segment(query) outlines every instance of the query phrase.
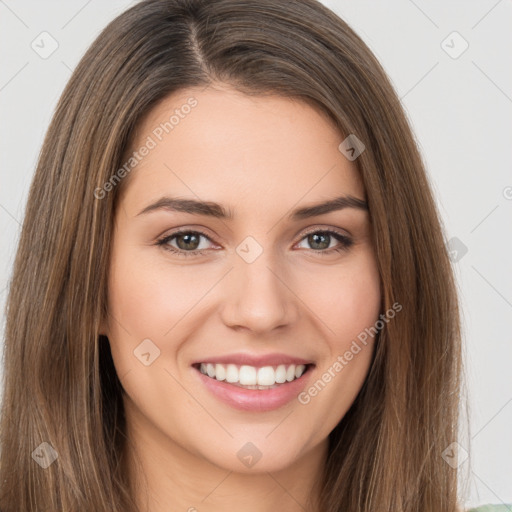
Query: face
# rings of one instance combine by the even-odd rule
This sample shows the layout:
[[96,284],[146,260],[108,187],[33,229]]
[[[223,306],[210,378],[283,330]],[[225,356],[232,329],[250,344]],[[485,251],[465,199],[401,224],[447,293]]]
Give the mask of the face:
[[[356,398],[369,369],[373,348],[372,338],[354,350],[354,340],[378,320],[380,309],[380,281],[371,237],[369,211],[357,206],[366,196],[355,166],[337,148],[344,139],[327,117],[306,104],[277,96],[249,97],[222,85],[203,89],[187,89],[168,97],[148,114],[138,128],[132,151],[138,151],[138,162],[130,174],[117,208],[109,280],[109,316],[101,327],[109,340],[115,367],[125,391],[124,399],[128,421],[139,435],[158,440],[160,446],[235,472],[274,471],[288,467],[323,444]],[[354,198],[345,208],[310,208],[341,197]]]

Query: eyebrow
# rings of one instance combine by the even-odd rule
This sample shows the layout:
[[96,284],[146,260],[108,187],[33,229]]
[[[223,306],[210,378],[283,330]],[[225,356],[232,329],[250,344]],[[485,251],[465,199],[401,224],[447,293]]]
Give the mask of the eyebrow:
[[[234,216],[232,211],[215,202],[167,197],[163,197],[155,202],[147,206],[137,214],[137,216],[160,210],[183,212],[195,215],[203,215],[223,219],[232,220]],[[366,201],[349,195],[345,195],[334,198],[328,201],[311,205],[294,210],[287,217],[288,220],[299,220],[312,217],[347,208],[353,208],[361,210],[368,211],[368,206]]]

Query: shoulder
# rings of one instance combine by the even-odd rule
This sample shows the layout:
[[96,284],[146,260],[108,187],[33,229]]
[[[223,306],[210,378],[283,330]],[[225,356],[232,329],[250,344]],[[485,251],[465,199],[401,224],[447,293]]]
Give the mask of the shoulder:
[[512,504],[494,505],[496,504],[488,504],[486,505],[478,506],[478,507],[468,510],[468,512],[512,512]]

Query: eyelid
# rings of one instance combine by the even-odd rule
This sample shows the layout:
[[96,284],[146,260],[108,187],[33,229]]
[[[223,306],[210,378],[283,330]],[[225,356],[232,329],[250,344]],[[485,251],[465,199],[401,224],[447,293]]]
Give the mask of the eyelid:
[[163,234],[156,237],[157,242],[163,239],[167,239],[180,234],[187,233],[197,233],[203,236],[213,243],[215,243],[213,240],[213,236],[209,234],[205,228],[194,227],[190,227],[186,226],[187,227],[180,227],[173,230],[166,230]]
[[338,234],[341,236],[348,238],[352,238],[352,236],[347,230],[343,230],[340,228],[336,228],[328,226],[324,226],[320,225],[321,226],[315,226],[312,228],[302,233],[301,239],[299,241],[306,236],[312,233],[319,232],[317,231],[324,232],[333,232]]

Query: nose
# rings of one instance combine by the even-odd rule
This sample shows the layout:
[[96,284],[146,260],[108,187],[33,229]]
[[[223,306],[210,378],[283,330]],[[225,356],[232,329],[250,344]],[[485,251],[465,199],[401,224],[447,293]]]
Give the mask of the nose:
[[224,324],[234,329],[240,330],[244,329],[260,335],[270,332],[279,327],[283,328],[295,322],[298,318],[298,304],[299,300],[290,287],[289,279],[283,265],[276,263],[271,250],[264,250],[254,261],[249,262],[235,254],[233,259],[234,267],[224,281],[222,293],[223,306],[221,315]]

